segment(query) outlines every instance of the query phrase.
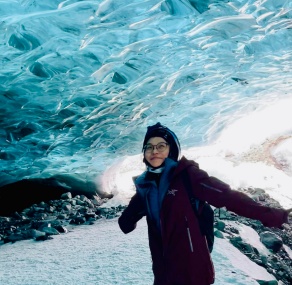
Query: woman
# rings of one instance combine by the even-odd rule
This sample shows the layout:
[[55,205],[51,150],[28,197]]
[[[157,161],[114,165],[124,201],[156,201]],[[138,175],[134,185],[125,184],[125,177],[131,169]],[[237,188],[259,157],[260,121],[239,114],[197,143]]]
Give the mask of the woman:
[[265,226],[274,227],[279,227],[288,221],[288,215],[292,209],[286,210],[266,207],[259,204],[243,193],[231,190],[229,186],[214,177],[210,177],[205,171],[201,170],[196,162],[188,160],[183,156],[179,161],[180,149],[180,144],[175,134],[168,128],[158,123],[148,128],[143,144],[144,163],[146,164],[147,170],[135,179],[136,193],[132,198],[128,206],[123,212],[119,219],[119,225],[124,234],[135,230],[137,221],[146,215],[147,219],[150,249],[153,263],[154,285],[208,285],[214,283],[214,268],[205,238],[200,231],[198,221],[190,203],[187,191],[184,187],[183,174],[186,171],[189,178],[194,196],[202,201],[206,201],[217,208],[225,207],[229,210],[246,217],[260,220]]

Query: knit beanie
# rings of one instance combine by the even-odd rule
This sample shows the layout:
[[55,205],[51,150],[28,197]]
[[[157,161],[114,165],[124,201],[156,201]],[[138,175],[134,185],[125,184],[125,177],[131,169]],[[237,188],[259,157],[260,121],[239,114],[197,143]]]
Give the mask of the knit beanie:
[[147,131],[143,142],[143,146],[142,150],[144,153],[144,148],[150,138],[155,137],[160,137],[162,138],[169,144],[170,148],[169,156],[167,156],[177,162],[180,155],[180,144],[177,137],[174,132],[173,132],[168,128],[162,125],[159,122],[155,124],[155,125],[147,127]]

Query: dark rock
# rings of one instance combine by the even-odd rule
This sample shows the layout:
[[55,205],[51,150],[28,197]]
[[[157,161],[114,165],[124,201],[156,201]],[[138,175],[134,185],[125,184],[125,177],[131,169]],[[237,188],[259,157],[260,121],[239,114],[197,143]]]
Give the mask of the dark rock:
[[84,217],[77,217],[73,218],[70,222],[70,224],[74,224],[78,225],[86,223],[86,218]]
[[35,241],[42,241],[54,239],[50,236],[44,235],[45,236],[40,236],[35,238]]
[[45,233],[47,234],[45,235],[59,235],[60,233],[55,228],[51,227],[44,227],[40,230]]
[[62,209],[67,210],[65,211],[70,211],[72,209],[72,205],[70,203],[66,202],[62,205]]
[[93,220],[94,219],[95,221],[97,216],[96,213],[92,212],[87,212],[87,214],[86,212],[84,216],[88,222],[89,219]]
[[71,192],[67,192],[61,195],[61,199],[66,199],[64,200],[68,199],[72,199],[72,195]]
[[275,252],[278,252],[281,248],[283,246],[283,242],[281,238],[276,234],[272,232],[268,231],[266,231],[261,233],[260,234],[260,239],[263,244],[269,249],[270,249]]
[[46,233],[44,232],[33,229],[30,229],[26,231],[25,230],[24,234],[27,239],[34,238],[36,239],[37,238],[44,236],[46,236]]
[[257,280],[257,282],[261,285],[278,285],[278,284],[277,280],[266,281],[262,280]]
[[60,233],[68,233],[68,229],[66,227],[59,225],[60,226],[56,226],[55,229]]
[[49,221],[37,220],[38,221],[33,221],[31,224],[31,228],[39,230],[42,230],[42,228],[50,226],[50,222]]
[[218,238],[224,238],[224,236],[222,232],[218,230],[215,230],[214,232],[214,236]]
[[225,223],[222,221],[217,221],[217,223],[215,225],[216,228],[221,231],[224,231],[225,227]]
[[4,241],[5,243],[9,242],[13,242],[20,241],[24,239],[24,236],[21,234],[12,234],[10,235],[5,238],[4,237]]

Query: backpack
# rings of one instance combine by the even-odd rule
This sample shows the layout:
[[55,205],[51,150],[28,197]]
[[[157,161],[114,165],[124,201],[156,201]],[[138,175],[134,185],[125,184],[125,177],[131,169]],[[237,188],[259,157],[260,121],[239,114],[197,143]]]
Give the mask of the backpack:
[[190,181],[190,179],[186,170],[184,171],[183,172],[183,180],[186,191],[187,190],[190,201],[191,204],[194,212],[198,220],[201,233],[204,237],[205,235],[208,246],[209,252],[211,253],[213,249],[214,241],[214,212],[212,208],[207,202],[203,201],[200,200],[194,197],[191,190],[192,189]]

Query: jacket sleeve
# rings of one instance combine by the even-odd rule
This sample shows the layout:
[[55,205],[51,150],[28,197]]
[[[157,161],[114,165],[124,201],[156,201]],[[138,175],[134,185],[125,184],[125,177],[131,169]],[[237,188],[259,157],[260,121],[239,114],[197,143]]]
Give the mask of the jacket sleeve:
[[229,185],[214,177],[210,176],[204,171],[194,167],[190,167],[189,173],[193,187],[194,194],[198,199],[206,201],[210,204],[218,208],[224,207],[228,210],[245,217],[258,220],[262,222],[264,226],[271,227],[281,227],[283,223],[287,223],[288,219],[288,212],[284,209],[268,207],[261,204],[255,201],[250,197],[244,193],[237,191],[231,189]]
[[137,222],[146,214],[144,208],[144,204],[142,199],[140,195],[136,193],[131,199],[127,207],[122,213],[118,220],[119,225],[121,230],[126,234],[132,231],[136,228]]

